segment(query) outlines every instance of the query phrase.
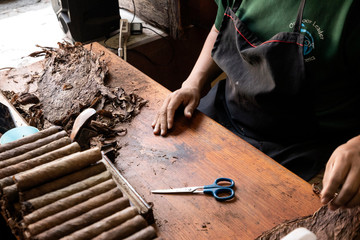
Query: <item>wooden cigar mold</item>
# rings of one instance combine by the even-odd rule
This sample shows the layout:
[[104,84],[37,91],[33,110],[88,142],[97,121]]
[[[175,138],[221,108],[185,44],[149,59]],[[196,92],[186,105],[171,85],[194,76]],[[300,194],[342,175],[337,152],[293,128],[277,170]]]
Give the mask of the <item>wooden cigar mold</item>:
[[7,143],[0,146],[0,202],[2,215],[13,234],[18,239],[126,239],[152,239],[157,237],[155,229],[148,225],[153,223],[152,209],[119,172],[105,155],[98,148],[94,148],[81,151],[80,147],[77,142],[72,143],[66,133],[60,127],[50,127],[50,128],[13,142]]

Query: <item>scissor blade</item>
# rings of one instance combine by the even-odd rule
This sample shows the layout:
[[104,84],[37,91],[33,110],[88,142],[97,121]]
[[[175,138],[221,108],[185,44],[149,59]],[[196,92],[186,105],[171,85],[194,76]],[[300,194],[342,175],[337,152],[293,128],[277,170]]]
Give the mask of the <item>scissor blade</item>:
[[200,187],[185,187],[183,188],[166,189],[154,190],[150,191],[153,193],[192,193],[198,189]]

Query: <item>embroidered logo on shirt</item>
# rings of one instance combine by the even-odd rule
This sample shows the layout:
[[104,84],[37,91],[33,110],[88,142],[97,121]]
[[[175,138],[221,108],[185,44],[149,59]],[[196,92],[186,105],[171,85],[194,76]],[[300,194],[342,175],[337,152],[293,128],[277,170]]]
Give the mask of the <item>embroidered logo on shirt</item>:
[[312,35],[309,31],[307,31],[304,24],[302,23],[301,33],[305,34],[304,35],[304,45],[303,49],[304,51],[304,56],[305,56],[311,53],[314,48],[315,48],[314,44],[314,39]]
[[[308,19],[304,19],[303,18],[302,23],[301,33],[304,34],[304,50],[305,62],[308,62],[316,60],[316,58],[314,54],[315,44],[319,44],[319,40],[324,40],[324,32],[321,28],[317,23],[318,22]],[[289,24],[289,28],[293,28],[295,23],[293,22]],[[316,37],[313,36],[315,35]]]

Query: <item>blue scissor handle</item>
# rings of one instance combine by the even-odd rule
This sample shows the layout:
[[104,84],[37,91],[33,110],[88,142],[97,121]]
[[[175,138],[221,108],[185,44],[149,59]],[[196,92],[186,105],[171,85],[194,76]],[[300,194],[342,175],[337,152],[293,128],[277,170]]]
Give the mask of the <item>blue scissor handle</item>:
[[[222,178],[217,178],[214,182],[213,184],[204,186],[204,189],[213,188],[233,188],[235,184],[235,183],[232,179],[228,178],[220,177]],[[217,184],[220,182],[228,182],[231,184],[229,185],[224,186]]]
[[[203,191],[204,193],[213,195],[215,199],[219,201],[223,201],[228,200],[233,198],[235,194],[234,190],[232,188],[234,187],[235,183],[232,179],[228,178],[217,178],[213,184],[204,186],[204,190]],[[218,184],[219,182],[229,182],[230,184],[231,185],[223,186]],[[228,194],[227,196],[221,197],[220,198],[219,194],[224,193]]]

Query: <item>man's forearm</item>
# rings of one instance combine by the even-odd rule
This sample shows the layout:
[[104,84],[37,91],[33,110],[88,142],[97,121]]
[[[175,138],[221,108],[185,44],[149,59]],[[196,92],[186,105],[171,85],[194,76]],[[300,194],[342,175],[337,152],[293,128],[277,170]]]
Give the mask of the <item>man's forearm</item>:
[[190,87],[194,87],[202,90],[205,85],[210,81],[216,78],[221,72],[221,70],[213,60],[211,56],[211,52],[215,42],[218,35],[218,30],[213,26],[204,44],[203,48],[197,61],[188,78],[184,81],[183,86]]

